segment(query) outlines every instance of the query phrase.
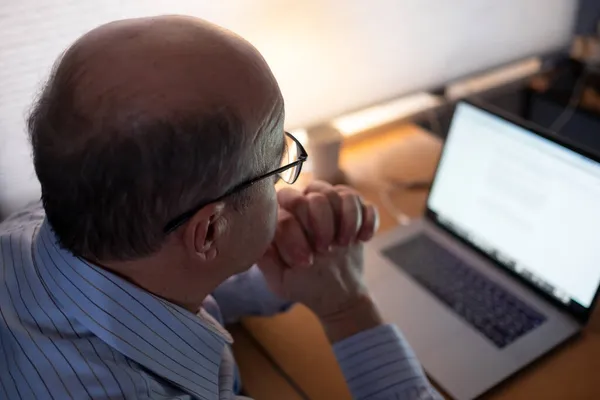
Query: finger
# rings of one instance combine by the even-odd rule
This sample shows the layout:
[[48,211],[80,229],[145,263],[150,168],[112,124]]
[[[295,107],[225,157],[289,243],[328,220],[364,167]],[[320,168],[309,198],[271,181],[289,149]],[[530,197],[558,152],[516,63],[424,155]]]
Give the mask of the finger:
[[[336,233],[336,242],[344,247],[355,240],[362,224],[362,203],[360,199],[360,195],[353,188],[343,185],[337,185],[334,187],[325,182],[319,181],[315,181],[310,183],[305,190],[305,193],[311,193],[318,192],[326,195],[330,202],[336,221],[337,232]],[[345,201],[342,197],[346,197]]]
[[307,196],[296,190],[288,188],[284,188],[277,193],[278,201],[280,208],[285,210],[294,216],[300,225],[308,241],[313,245],[315,250],[317,250],[315,236],[313,230],[313,223],[310,216],[309,202]]
[[283,261],[288,265],[292,267],[308,267],[313,264],[314,258],[311,247],[307,239],[304,231],[295,216],[284,209],[280,209],[278,215],[278,223],[275,235],[274,242],[275,246]]
[[[364,219],[366,210],[364,206],[365,202],[360,194],[354,188],[344,185],[336,185],[335,190],[341,195],[349,196],[353,196],[357,202],[357,207],[359,211],[356,217],[357,229],[353,236],[350,238],[350,244],[359,240],[359,236],[361,232],[362,226],[365,222]],[[340,229],[345,229],[350,226],[354,226],[352,224],[353,220],[349,220],[347,225],[342,222],[342,224],[344,227]],[[347,241],[346,237],[341,239],[345,242]]]
[[305,195],[311,192],[322,192],[328,190],[333,190],[333,186],[330,184],[326,182],[317,180],[314,180],[307,185],[304,191]]
[[302,193],[296,190],[289,188],[285,188],[278,191],[277,196],[279,206],[295,216],[307,233],[310,229],[310,225],[308,201],[307,197]]
[[337,237],[338,243],[342,246],[347,246],[357,238],[357,235],[362,225],[362,206],[357,195],[352,192],[341,192],[340,196],[342,200],[342,211],[340,217],[338,233]]
[[[315,250],[323,253],[327,251],[334,241],[336,229],[338,225],[328,197],[322,193],[314,192],[304,195],[297,191],[290,189],[283,189],[278,192],[278,201],[281,207],[295,216],[300,223],[309,241]],[[339,200],[339,197],[329,184],[332,196]]]
[[310,226],[310,230],[312,238],[314,248],[321,253],[327,252],[330,247],[334,242],[336,230],[336,222],[333,211],[330,205],[328,198],[324,195],[320,193],[310,193],[306,195],[308,205]]
[[339,234],[341,222],[341,217],[343,212],[342,207],[342,200],[337,190],[331,185],[325,182],[319,181],[314,181],[309,184],[305,190],[305,194],[318,193],[325,195],[329,202],[333,214],[335,231],[333,240],[339,244]]
[[325,182],[319,181],[312,181],[307,187],[304,192],[305,194],[312,193],[320,193],[326,196],[330,202],[333,211],[335,216],[339,216],[342,210],[341,209],[342,205],[341,200],[339,194],[333,186]]
[[361,241],[367,241],[371,239],[377,231],[379,227],[379,215],[377,210],[375,206],[371,204],[362,204],[363,213],[363,221],[357,237]]

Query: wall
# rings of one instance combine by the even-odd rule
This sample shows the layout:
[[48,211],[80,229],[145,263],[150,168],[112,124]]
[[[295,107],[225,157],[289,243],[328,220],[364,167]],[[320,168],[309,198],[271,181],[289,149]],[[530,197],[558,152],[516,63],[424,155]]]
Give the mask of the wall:
[[307,126],[327,120],[333,116],[406,93],[440,85],[450,80],[530,55],[548,52],[562,47],[569,42],[576,2],[572,0],[317,0],[107,0],[99,1],[77,0],[0,0],[0,213],[7,214],[39,196],[39,188],[33,172],[24,126],[24,118],[35,94],[46,77],[53,60],[78,36],[101,23],[125,17],[174,13],[198,15],[232,29],[253,42],[266,57],[279,81],[287,103],[287,128]]

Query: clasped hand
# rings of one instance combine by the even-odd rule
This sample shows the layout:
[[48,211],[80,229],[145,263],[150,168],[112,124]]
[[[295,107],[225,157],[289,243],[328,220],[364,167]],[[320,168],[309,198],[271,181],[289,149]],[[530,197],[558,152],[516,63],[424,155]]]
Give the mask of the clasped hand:
[[303,192],[286,188],[278,192],[279,211],[278,216],[278,224],[274,240],[258,264],[272,290],[281,297],[288,300],[305,304],[322,320],[333,319],[349,310],[367,294],[363,279],[363,242],[370,240],[377,229],[379,217],[375,207],[363,201],[356,191],[346,186],[332,186],[324,182],[315,181]]

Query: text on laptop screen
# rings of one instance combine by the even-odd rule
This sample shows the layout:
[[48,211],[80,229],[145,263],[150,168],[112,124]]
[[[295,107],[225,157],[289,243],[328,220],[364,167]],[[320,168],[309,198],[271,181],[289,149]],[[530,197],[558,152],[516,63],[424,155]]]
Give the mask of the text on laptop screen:
[[428,208],[437,215],[438,221],[449,228],[517,273],[564,303],[574,301],[586,308],[591,305],[600,280],[600,248],[598,234],[600,227],[600,165],[596,162],[510,122],[466,103],[461,103],[457,107],[428,202]]

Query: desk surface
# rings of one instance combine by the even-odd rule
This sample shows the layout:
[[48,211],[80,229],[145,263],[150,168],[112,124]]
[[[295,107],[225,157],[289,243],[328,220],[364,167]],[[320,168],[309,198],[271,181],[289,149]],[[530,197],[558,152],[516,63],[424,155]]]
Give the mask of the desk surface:
[[[341,156],[341,164],[351,185],[357,188],[365,198],[379,206],[381,217],[380,232],[392,229],[398,225],[397,211],[411,217],[419,217],[423,213],[427,192],[423,191],[406,192],[397,188],[403,181],[428,180],[433,176],[441,148],[440,142],[415,125],[406,124],[390,128],[363,139],[352,141],[344,145]],[[260,343],[266,344],[267,350],[280,366],[305,392],[310,399],[350,398],[347,390],[339,383],[342,378],[332,354],[323,351],[328,345],[319,325],[306,309],[298,306],[291,312],[274,319],[255,318],[245,322],[246,327]],[[595,381],[600,369],[600,320],[597,313],[582,336],[553,352],[485,396],[486,399],[600,399],[600,384]],[[260,389],[249,390],[258,400],[272,398],[268,395],[259,395]],[[319,371],[309,377],[305,371]],[[302,357],[297,357],[299,347],[303,352]]]

